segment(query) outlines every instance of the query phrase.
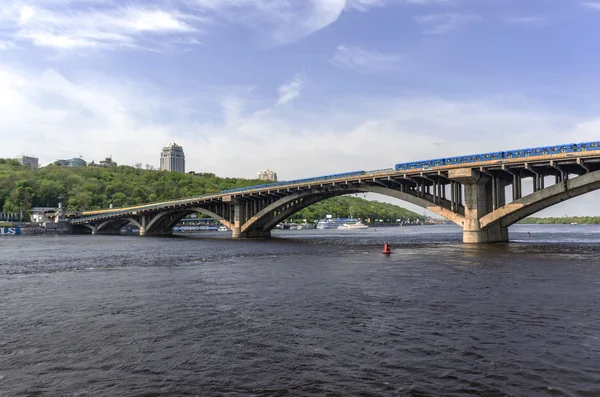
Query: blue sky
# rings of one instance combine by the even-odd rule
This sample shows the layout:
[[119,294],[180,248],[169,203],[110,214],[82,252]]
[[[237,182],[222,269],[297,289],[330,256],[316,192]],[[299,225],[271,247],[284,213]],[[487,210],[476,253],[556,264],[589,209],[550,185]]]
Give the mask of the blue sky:
[[[160,147],[172,140],[184,146],[188,170],[212,172],[224,176],[252,177],[263,168],[274,169],[283,180],[352,170],[385,168],[404,161],[548,144],[600,139],[599,75],[600,1],[548,0],[168,0],[160,1],[94,0],[2,0],[0,18],[0,158],[30,153],[45,163],[81,155],[88,161],[111,156],[120,164],[157,164]],[[546,211],[548,215],[586,213],[600,214],[596,204],[599,195],[589,195]]]

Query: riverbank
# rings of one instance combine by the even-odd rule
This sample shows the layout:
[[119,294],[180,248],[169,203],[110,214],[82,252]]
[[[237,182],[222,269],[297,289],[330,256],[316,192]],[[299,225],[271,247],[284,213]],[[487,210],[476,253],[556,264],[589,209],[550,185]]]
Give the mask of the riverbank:
[[578,216],[570,217],[564,216],[566,217],[551,217],[545,218],[529,217],[517,223],[521,224],[595,224],[593,225],[600,224],[600,217],[594,216]]

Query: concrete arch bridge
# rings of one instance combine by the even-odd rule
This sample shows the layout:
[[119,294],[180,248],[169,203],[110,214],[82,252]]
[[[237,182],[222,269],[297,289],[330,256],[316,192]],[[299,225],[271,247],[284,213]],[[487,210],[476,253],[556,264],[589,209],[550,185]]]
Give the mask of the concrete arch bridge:
[[272,229],[279,223],[305,207],[334,196],[358,193],[376,193],[396,198],[425,208],[448,219],[462,227],[464,243],[492,243],[509,241],[508,227],[522,219],[550,206],[600,188],[600,151],[589,151],[578,153],[562,153],[523,158],[486,161],[467,164],[447,165],[425,169],[397,170],[393,168],[368,172],[362,171],[316,178],[224,191],[220,193],[134,207],[84,212],[82,217],[70,219],[73,228],[93,233],[118,233],[121,227],[130,223],[140,228],[140,235],[170,235],[173,227],[183,218],[193,213],[201,213],[216,219],[232,230],[232,238],[269,237]]

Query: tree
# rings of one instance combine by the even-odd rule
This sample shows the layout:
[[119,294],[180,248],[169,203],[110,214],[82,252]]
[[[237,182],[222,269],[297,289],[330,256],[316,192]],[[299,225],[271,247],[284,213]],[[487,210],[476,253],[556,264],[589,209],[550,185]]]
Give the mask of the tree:
[[126,205],[127,201],[127,197],[123,192],[119,192],[112,195],[112,203],[114,207],[122,207]]

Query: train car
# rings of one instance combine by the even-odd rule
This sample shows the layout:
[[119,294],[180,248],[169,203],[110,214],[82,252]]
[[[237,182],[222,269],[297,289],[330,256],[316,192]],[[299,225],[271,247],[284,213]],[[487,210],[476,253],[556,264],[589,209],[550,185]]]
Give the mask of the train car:
[[441,159],[426,160],[395,164],[394,170],[399,171],[405,171],[417,169],[428,169],[433,167],[446,166],[487,162],[494,161],[500,162],[509,159],[515,159],[557,154],[584,152],[588,150],[600,150],[600,141],[590,141],[592,142],[576,143],[529,148],[511,150],[459,156],[455,156]]
[[582,151],[591,150],[600,150],[600,142],[596,141],[592,141],[594,142],[587,142],[580,144],[582,149]]

